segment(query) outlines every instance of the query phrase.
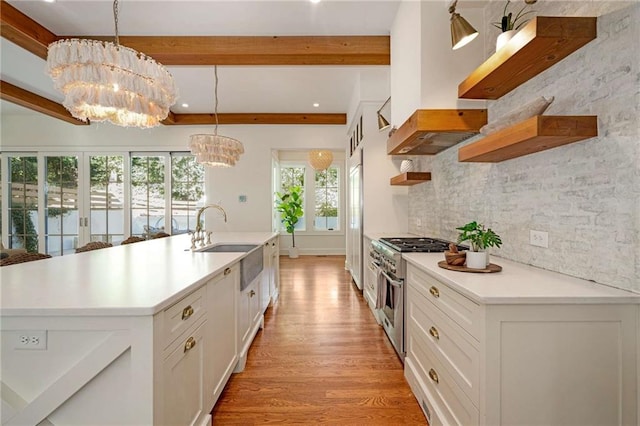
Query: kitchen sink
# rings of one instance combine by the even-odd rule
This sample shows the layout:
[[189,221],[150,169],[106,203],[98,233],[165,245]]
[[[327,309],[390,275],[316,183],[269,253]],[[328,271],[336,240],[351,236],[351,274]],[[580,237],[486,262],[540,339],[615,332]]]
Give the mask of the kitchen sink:
[[263,248],[264,247],[252,244],[244,244],[222,243],[197,251],[203,253],[215,253],[229,253],[233,252],[238,253],[250,253],[241,258],[240,263],[240,291],[242,291],[251,284],[251,282],[263,271]]
[[200,252],[248,252],[256,248],[258,245],[246,244],[219,244],[206,248],[202,250],[197,250]]

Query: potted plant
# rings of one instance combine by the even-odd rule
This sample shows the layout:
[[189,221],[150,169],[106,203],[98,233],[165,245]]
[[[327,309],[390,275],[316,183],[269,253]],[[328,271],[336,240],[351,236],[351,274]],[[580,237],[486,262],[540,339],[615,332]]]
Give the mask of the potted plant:
[[513,13],[507,11],[511,2],[507,0],[503,12],[501,20],[491,24],[503,32],[498,37],[496,44],[496,50],[498,50],[506,44],[517,32],[520,28],[528,22],[528,19],[524,19],[526,15],[535,12],[532,10],[525,10],[532,2],[525,0],[525,4],[514,17]]
[[289,252],[289,258],[298,258],[298,250],[295,244],[295,226],[298,222],[299,218],[303,216],[303,208],[302,188],[299,186],[291,186],[283,193],[276,192],[276,210],[281,213],[281,222],[284,224],[286,231],[292,235],[292,246]]
[[461,227],[455,228],[461,232],[458,238],[458,242],[468,241],[470,245],[470,250],[467,254],[466,259],[466,264],[469,269],[485,269],[489,263],[486,249],[490,247],[500,247],[502,243],[500,236],[494,232],[491,228],[487,228],[482,224],[473,221]]

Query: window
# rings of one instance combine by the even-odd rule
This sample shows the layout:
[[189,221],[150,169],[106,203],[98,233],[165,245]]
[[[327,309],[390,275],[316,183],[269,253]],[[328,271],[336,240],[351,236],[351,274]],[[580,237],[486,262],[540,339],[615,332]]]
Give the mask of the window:
[[185,233],[190,230],[194,232],[196,225],[195,221],[197,206],[203,204],[205,190],[204,181],[205,174],[203,165],[199,164],[193,156],[185,154],[172,155],[172,164],[171,168],[172,172],[171,206],[172,216],[172,234]]
[[[284,192],[288,188],[295,185],[303,187],[303,206],[304,214],[295,227],[295,231],[304,231],[331,232],[340,230],[340,200],[341,196],[340,189],[340,176],[341,170],[339,166],[333,165],[324,171],[316,171],[312,168],[307,166],[301,161],[292,159],[293,161],[284,160],[280,161],[279,176],[279,192]],[[280,230],[286,230],[278,218]],[[306,158],[306,153],[300,153],[300,157]]]
[[90,181],[90,241],[103,241],[113,243],[118,243],[124,240],[125,229],[124,222],[125,217],[124,202],[125,198],[124,189],[124,157],[120,155],[109,156],[105,155],[93,155],[89,157]]
[[131,235],[149,238],[160,232],[164,232],[165,200],[165,155],[131,155]]
[[37,180],[38,172],[38,161],[36,156],[8,156],[8,190],[9,196],[6,202],[8,210],[8,248],[24,248],[31,252],[38,252],[38,184]]
[[46,253],[56,256],[75,252],[79,236],[79,178],[80,171],[78,157],[74,155],[68,156],[54,156],[44,156],[46,182],[45,191],[45,228],[44,232]]
[[[284,193],[293,186],[300,186],[302,189],[302,197],[306,206],[305,193],[305,179],[306,167],[299,165],[290,165],[281,167],[280,179],[281,185],[280,193]],[[305,224],[306,220],[306,212],[298,221],[294,227],[295,231],[304,231],[306,228]],[[284,226],[281,224],[281,229],[285,230]],[[306,208],[302,209],[306,211]]]
[[329,167],[326,171],[315,171],[315,206],[314,229],[330,231],[339,229],[338,211],[339,205],[339,169],[335,167]]

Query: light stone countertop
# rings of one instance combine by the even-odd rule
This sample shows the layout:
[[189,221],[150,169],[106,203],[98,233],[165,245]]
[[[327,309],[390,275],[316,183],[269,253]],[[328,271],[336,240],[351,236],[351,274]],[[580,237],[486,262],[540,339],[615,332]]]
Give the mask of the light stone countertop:
[[[152,315],[168,307],[229,266],[239,261],[247,253],[200,253],[190,251],[190,235],[185,234],[136,243],[9,266],[0,268],[0,316],[109,316]],[[212,244],[225,243],[248,243],[260,245],[278,234],[270,232],[217,232],[212,235]]]
[[481,304],[640,304],[640,294],[607,286],[589,281],[515,262],[491,255],[491,263],[502,266],[502,271],[495,273],[471,273],[448,270],[439,267],[437,263],[445,259],[442,253],[403,253],[402,257],[410,263],[438,280],[447,284],[469,298]]

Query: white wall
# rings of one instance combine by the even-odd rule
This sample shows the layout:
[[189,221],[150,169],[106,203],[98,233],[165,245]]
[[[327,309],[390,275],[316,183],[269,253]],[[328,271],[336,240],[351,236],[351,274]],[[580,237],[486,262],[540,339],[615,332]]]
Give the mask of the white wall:
[[[207,201],[221,204],[228,213],[228,223],[224,223],[211,209],[207,211],[207,222],[213,231],[270,231],[272,227],[271,218],[272,207],[271,166],[272,150],[324,148],[342,151],[345,145],[345,126],[317,125],[237,125],[219,127],[219,134],[236,138],[244,144],[245,152],[236,166],[228,169],[207,169]],[[1,144],[0,149],[5,152],[31,150],[52,150],[59,151],[82,150],[86,151],[93,150],[103,151],[116,150],[162,151],[175,150],[186,151],[190,134],[212,132],[212,126],[162,126],[147,130],[124,128],[101,122],[90,126],[76,126],[41,115],[2,115]],[[301,249],[310,252],[316,250],[320,253],[344,253],[344,238],[315,238],[311,241],[301,241]],[[247,203],[239,203],[238,195],[247,195]]]
[[[483,40],[480,35],[468,45],[456,51],[451,49],[449,2],[438,0],[404,0],[399,7],[391,31],[391,95],[392,99],[391,120],[392,125],[399,127],[418,109],[485,108],[485,101],[458,100],[457,95],[457,86],[483,59]],[[476,28],[483,28],[483,8],[473,7],[460,8],[456,10]]]

